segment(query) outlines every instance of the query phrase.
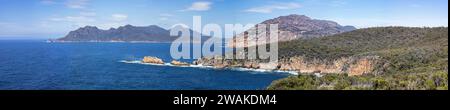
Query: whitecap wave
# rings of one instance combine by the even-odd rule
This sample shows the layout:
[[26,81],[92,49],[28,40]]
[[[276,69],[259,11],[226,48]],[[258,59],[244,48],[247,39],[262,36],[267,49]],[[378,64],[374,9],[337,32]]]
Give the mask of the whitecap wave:
[[[131,61],[121,60],[123,61],[119,61],[119,62],[131,64],[141,64],[146,65],[163,66],[180,67],[200,68],[218,69],[222,69],[223,68],[218,68],[211,66],[206,66],[199,64],[201,65],[194,65],[184,66],[172,65],[171,63],[159,64],[148,63],[144,63],[141,61],[133,60],[135,61]],[[272,70],[260,69],[242,68],[224,68],[227,69],[237,71],[242,71],[257,72],[253,74],[258,74],[271,72],[282,73],[288,73],[294,75],[298,75],[298,72],[294,71],[290,71]]]
[[148,63],[144,63],[141,61],[131,61],[121,60],[123,61],[119,61],[119,62],[131,64],[137,64],[150,65],[160,66],[164,66],[167,64],[158,64]]
[[161,66],[166,66],[181,67],[192,67],[190,66],[181,66],[173,65],[170,63],[159,64],[149,63],[143,63],[142,61],[136,60],[131,61],[121,60],[123,61],[119,61],[119,62],[131,64],[139,64],[146,65]]
[[288,73],[294,75],[298,75],[298,72],[294,71],[289,71],[275,70],[259,69],[243,68],[231,68],[231,70],[242,71],[249,71],[253,72],[266,73],[270,72],[281,73]]
[[188,67],[197,68],[216,68],[212,66],[206,66],[199,64],[201,65],[191,65]]
[[298,75],[300,74],[296,71],[287,71],[277,70],[274,72],[287,73],[294,75]]

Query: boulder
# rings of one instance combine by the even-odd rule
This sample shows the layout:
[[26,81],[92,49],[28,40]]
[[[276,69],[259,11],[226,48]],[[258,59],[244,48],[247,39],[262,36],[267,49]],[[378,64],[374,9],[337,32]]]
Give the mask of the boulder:
[[155,57],[148,56],[144,57],[145,58],[141,61],[144,63],[159,64],[164,64],[163,60],[159,58]]
[[173,65],[178,66],[188,66],[191,64],[184,62],[182,62],[174,60],[170,63]]

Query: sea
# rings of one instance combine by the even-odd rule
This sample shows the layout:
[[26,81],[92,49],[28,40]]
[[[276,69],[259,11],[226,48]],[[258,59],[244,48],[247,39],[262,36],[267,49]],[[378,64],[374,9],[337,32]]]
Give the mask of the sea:
[[[145,56],[153,56],[161,58],[166,62],[173,61],[170,52],[170,43],[123,43],[118,42],[110,43],[104,42],[68,43],[50,43],[43,40],[0,40],[0,90],[264,90],[270,85],[272,81],[284,78],[293,74],[285,72],[254,70],[233,68],[235,69],[222,69],[200,66],[177,67],[169,64],[159,65],[145,64],[139,62]],[[191,62],[195,59],[184,59],[185,62]]]

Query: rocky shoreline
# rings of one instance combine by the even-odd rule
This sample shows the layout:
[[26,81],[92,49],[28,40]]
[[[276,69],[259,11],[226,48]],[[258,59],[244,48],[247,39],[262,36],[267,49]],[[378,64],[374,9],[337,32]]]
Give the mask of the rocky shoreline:
[[209,58],[205,58],[197,60],[192,64],[197,65],[211,66],[217,68],[238,68],[257,69],[261,69],[271,71],[294,71],[301,74],[347,74],[350,76],[357,76],[361,75],[372,74],[376,75],[382,73],[382,68],[388,66],[380,57],[376,56],[368,56],[348,57],[331,60],[321,59],[309,59],[304,57],[298,56],[300,57],[293,57],[285,59],[281,59],[278,63],[267,63],[257,60],[229,60]]
[[[273,71],[284,71],[295,72],[299,74],[347,74],[350,76],[357,76],[370,74],[374,75],[378,75],[382,73],[384,67],[389,65],[378,56],[361,56],[345,57],[332,60],[322,59],[311,59],[299,56],[285,59],[281,59],[278,63],[268,63],[258,60],[229,60],[217,58],[204,58],[197,60],[192,63],[183,62],[175,60],[169,63],[175,66],[189,66],[193,65],[200,66],[210,67],[222,69],[231,68],[239,68],[256,70]],[[146,56],[142,61],[143,63],[160,64],[165,64],[162,59],[155,57]]]

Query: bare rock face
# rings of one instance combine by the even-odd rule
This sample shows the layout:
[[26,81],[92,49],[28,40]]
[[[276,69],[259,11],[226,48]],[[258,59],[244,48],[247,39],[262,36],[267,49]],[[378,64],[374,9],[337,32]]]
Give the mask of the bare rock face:
[[279,69],[281,70],[290,71],[297,71],[300,73],[314,73],[337,74],[347,74],[351,76],[369,74],[374,74],[376,68],[375,67],[381,64],[381,60],[379,57],[375,56],[364,56],[362,57],[353,57],[343,58],[337,59],[333,61],[321,60],[322,59],[307,60],[303,57],[293,57],[286,61],[282,61]]
[[279,65],[278,63],[260,63],[259,65],[260,69],[269,70],[274,70],[278,69]]
[[313,74],[317,73],[328,74],[347,74],[351,76],[355,76],[369,74],[373,74],[378,75],[379,71],[377,67],[385,65],[384,61],[380,57],[376,56],[363,56],[345,57],[337,59],[332,60],[318,59],[307,59],[304,57],[299,56],[281,60],[277,63],[269,63],[261,62],[257,60],[245,60],[237,61],[218,59],[209,58],[205,58],[195,61],[195,63],[207,66],[211,66],[219,68],[232,67],[239,67],[253,69],[275,70],[290,71],[296,71],[303,74]]
[[259,69],[260,67],[259,62],[254,60],[252,61],[248,61],[244,62],[243,66],[244,68]]
[[164,64],[163,60],[159,58],[155,57],[148,56],[144,57],[145,58],[141,61],[144,63],[159,64]]
[[188,66],[191,64],[188,63],[174,60],[170,63],[173,65],[178,66]]

